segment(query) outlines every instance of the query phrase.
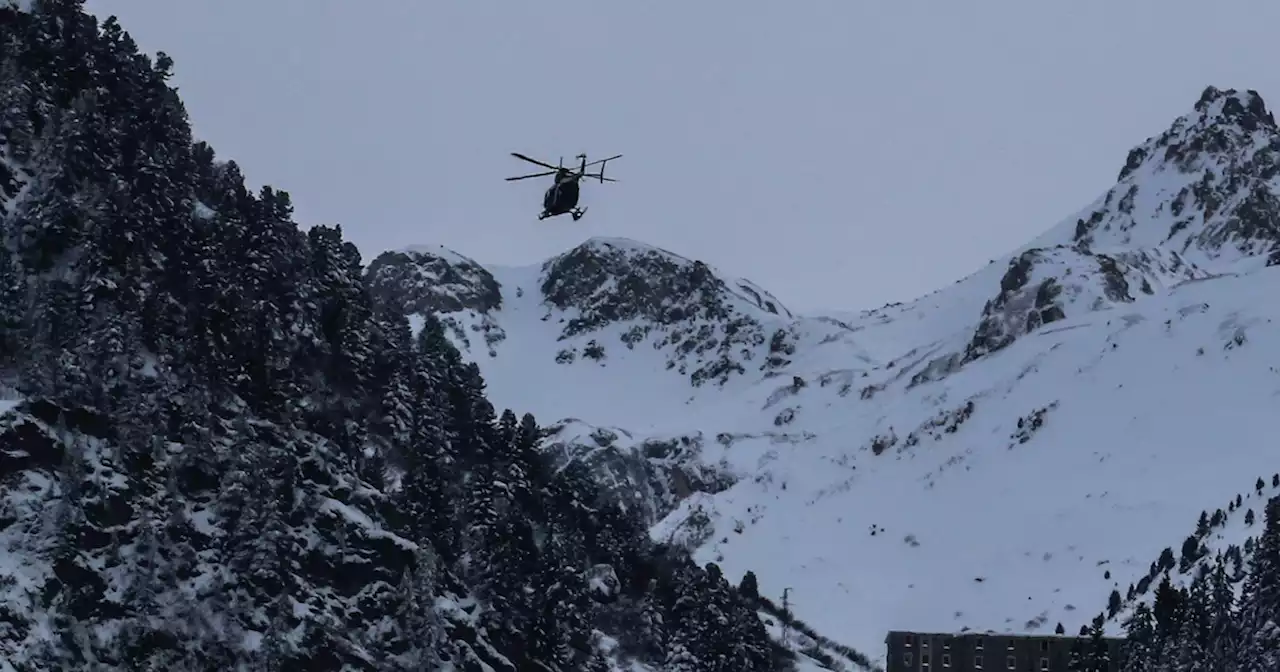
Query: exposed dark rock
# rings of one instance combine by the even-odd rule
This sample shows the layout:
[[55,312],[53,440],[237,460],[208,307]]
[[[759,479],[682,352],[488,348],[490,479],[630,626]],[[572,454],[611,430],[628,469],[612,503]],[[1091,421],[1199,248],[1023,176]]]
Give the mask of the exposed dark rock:
[[367,282],[375,295],[411,314],[420,313],[453,312],[468,310],[485,313],[498,309],[503,303],[501,287],[489,271],[473,261],[444,250],[440,254],[412,250],[383,252],[370,262],[367,272]]
[[[689,375],[694,386],[708,382],[723,383],[731,376],[747,372],[747,362],[764,354],[758,350],[768,339],[762,317],[769,315],[789,315],[774,298],[742,281],[727,282],[703,262],[685,259],[666,251],[623,240],[593,239],[544,263],[541,290],[549,306],[574,314],[561,330],[561,339],[568,339],[615,325],[629,325],[620,338],[629,349],[648,337],[668,353],[667,365]],[[783,361],[776,354],[755,367],[760,370],[775,368]],[[783,349],[786,338],[785,333],[774,345]]]

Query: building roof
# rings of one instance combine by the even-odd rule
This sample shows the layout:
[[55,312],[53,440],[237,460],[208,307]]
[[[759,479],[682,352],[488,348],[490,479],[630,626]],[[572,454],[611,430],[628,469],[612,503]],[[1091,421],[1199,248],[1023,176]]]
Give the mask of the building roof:
[[[996,637],[1016,639],[1044,639],[1049,638],[1072,639],[1087,639],[1089,636],[1049,633],[1015,633],[992,631],[936,632],[899,630],[889,630],[885,638],[886,643],[891,636],[898,634],[909,634],[921,636],[957,638]],[[1110,637],[1104,636],[1103,639],[1107,641],[1123,641],[1124,637]]]

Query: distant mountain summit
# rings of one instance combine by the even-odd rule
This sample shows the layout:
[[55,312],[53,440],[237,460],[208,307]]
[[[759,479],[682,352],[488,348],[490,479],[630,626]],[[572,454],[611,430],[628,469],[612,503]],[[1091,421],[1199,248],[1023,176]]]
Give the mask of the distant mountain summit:
[[379,298],[398,306],[407,313],[452,312],[467,310],[486,312],[500,308],[502,304],[501,288],[490,273],[478,263],[443,246],[427,247],[421,246],[395,252],[385,252],[374,259],[368,267],[367,274],[371,288]]
[[[1220,273],[1280,264],[1280,132],[1259,94],[1207,87],[1191,112],[1176,118],[1168,130],[1131,150],[1114,186],[1075,216],[1068,218],[1010,257],[999,287],[982,308],[979,322],[967,344],[931,361],[928,371],[914,377],[915,382],[936,378],[1065,316],[1091,312],[1134,301],[1180,283]],[[978,274],[986,283],[990,274]]]
[[1038,239],[1035,245],[1072,244],[1099,251],[1161,247],[1178,252],[1190,262],[1212,270],[1230,268],[1235,262],[1280,264],[1280,131],[1258,92],[1207,87],[1191,112],[1177,118],[1166,131],[1131,149],[1115,186],[1079,213]]

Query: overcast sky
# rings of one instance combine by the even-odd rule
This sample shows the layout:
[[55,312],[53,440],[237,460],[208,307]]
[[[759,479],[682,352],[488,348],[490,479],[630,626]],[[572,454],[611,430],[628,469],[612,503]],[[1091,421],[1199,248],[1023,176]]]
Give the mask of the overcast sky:
[[[386,248],[441,243],[485,263],[533,263],[596,235],[624,236],[656,244],[757,281],[799,311],[867,308],[925,293],[965,275],[1068,216],[1112,184],[1128,150],[1190,109],[1205,85],[1253,89],[1280,106],[1279,2],[1174,1],[1034,3],[1010,0],[963,3],[864,2],[848,0],[659,2],[408,0],[87,0],[91,12],[117,15],[144,51],[169,53],[196,132],[223,157],[237,160],[254,186],[267,182],[292,193],[300,224],[340,223],[369,259]],[[547,181],[504,182],[502,178],[537,170],[508,156],[512,150],[551,160],[624,154],[606,172],[622,182],[584,185],[585,219],[536,220]]]

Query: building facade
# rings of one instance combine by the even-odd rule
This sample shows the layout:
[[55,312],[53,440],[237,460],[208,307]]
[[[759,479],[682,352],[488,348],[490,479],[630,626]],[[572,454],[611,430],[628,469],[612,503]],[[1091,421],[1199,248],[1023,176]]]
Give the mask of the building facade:
[[[886,638],[887,653],[885,672],[1066,672],[1072,646],[1079,644],[1083,652],[1089,643],[1089,638],[1057,635],[1019,635],[977,632],[956,634],[891,631]],[[1107,638],[1111,662],[1111,672],[1120,670],[1123,638]]]

